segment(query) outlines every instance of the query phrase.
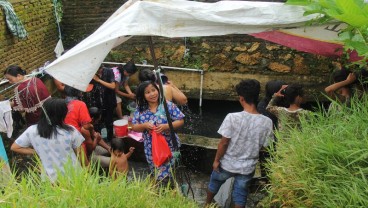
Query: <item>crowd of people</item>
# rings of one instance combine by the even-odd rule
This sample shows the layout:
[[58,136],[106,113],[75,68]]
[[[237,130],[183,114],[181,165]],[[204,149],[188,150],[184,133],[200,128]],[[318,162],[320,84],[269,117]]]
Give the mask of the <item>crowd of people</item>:
[[[134,152],[134,147],[129,148],[129,152],[124,152],[124,138],[115,138],[113,130],[113,120],[123,118],[122,103],[122,98],[137,102],[137,107],[131,119],[131,130],[143,133],[144,152],[151,171],[158,181],[168,181],[172,176],[172,169],[177,158],[173,156],[159,166],[154,164],[152,149],[152,131],[163,135],[172,153],[177,152],[180,145],[180,138],[173,132],[184,125],[184,115],[176,105],[186,105],[188,99],[163,73],[158,77],[149,69],[139,70],[138,77],[140,82],[134,94],[128,83],[129,77],[133,75],[138,71],[132,60],[126,64],[110,68],[102,65],[92,79],[86,93],[55,80],[56,87],[63,94],[62,98],[51,97],[45,86],[40,79],[34,77],[30,78],[25,78],[25,71],[18,66],[10,66],[6,69],[4,74],[10,83],[19,83],[15,89],[15,97],[11,105],[13,110],[24,111],[28,128],[17,138],[11,147],[11,150],[23,154],[37,154],[41,161],[44,172],[52,181],[57,180],[57,172],[63,173],[65,163],[70,162],[77,167],[88,167],[92,163],[100,163],[101,167],[107,168],[114,179],[120,174],[126,174],[129,170],[128,159]],[[252,79],[247,79],[239,82],[235,89],[242,107],[242,111],[228,114],[223,121],[218,131],[221,137],[213,164],[213,170],[208,188],[206,204],[210,204],[223,183],[230,177],[235,177],[232,197],[236,207],[245,207],[247,199],[247,186],[253,177],[258,159],[262,161],[267,157],[266,147],[277,140],[274,134],[274,130],[285,131],[289,128],[300,128],[300,117],[308,115],[308,111],[301,107],[304,102],[304,91],[302,86],[278,80],[269,81],[265,86],[265,97],[259,101],[259,96],[261,87],[259,81]],[[326,95],[337,101],[332,103],[330,108],[336,107],[336,103],[349,105],[353,92],[351,86],[357,84],[359,92],[364,92],[365,84],[362,80],[366,75],[364,70],[357,73],[353,73],[344,68],[333,73],[334,83],[325,88]],[[163,84],[163,93],[160,93],[158,82],[160,78]],[[107,129],[107,135],[102,135],[102,128]]]

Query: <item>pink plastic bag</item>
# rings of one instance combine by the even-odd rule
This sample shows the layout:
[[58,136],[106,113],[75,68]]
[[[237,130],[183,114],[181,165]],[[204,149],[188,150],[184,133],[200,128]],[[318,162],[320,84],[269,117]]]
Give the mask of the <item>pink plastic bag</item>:
[[157,133],[154,131],[151,132],[152,138],[152,155],[153,161],[156,167],[158,167],[167,162],[172,156],[171,150],[170,149],[165,138],[161,133]]

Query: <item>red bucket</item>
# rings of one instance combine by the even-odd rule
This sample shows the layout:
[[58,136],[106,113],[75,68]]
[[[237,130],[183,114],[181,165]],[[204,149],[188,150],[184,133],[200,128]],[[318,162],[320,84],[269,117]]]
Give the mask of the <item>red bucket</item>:
[[124,119],[120,119],[122,120],[117,120],[113,122],[114,130],[115,137],[123,137],[128,135],[128,120]]

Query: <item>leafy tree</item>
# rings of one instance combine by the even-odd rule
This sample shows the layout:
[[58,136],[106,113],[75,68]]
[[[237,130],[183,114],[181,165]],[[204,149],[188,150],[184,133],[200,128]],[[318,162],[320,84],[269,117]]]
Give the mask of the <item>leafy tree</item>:
[[368,59],[368,0],[288,0],[286,4],[298,5],[305,6],[305,11],[304,15],[315,14],[321,14],[316,21],[320,23],[323,23],[337,20],[348,24],[348,27],[339,33],[339,39],[344,43],[344,47],[345,51],[356,50],[359,55],[364,58],[359,63],[363,65],[367,63]]

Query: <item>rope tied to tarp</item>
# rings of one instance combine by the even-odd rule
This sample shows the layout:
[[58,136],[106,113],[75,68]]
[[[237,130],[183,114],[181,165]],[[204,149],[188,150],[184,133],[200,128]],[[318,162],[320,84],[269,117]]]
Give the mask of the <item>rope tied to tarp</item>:
[[4,12],[7,25],[8,28],[11,33],[19,38],[24,39],[28,36],[27,32],[24,27],[22,23],[16,14],[11,3],[5,0],[0,0],[0,5],[3,9],[3,13]]

